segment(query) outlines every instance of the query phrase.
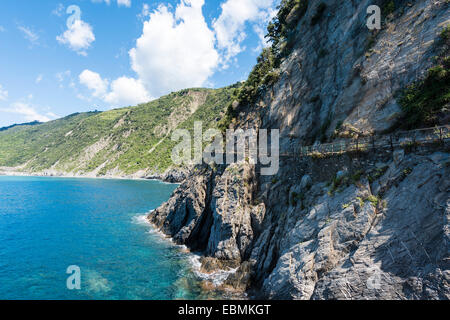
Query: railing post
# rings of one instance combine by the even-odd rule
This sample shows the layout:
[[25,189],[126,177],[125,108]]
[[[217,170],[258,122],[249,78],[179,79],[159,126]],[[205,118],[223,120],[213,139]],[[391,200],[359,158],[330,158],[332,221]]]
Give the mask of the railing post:
[[442,143],[443,141],[443,129],[441,126],[440,131],[440,139]]

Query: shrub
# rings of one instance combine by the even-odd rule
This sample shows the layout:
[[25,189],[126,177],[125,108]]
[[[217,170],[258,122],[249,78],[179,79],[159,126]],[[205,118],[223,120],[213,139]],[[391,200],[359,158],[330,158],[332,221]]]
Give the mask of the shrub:
[[373,206],[377,207],[380,200],[379,198],[373,195],[371,195],[367,198],[367,202],[368,200],[371,204],[372,203]]
[[338,178],[336,175],[331,182],[331,187],[328,193],[330,195],[334,194],[335,192],[340,190],[341,187],[344,187],[349,185],[349,178],[346,176]]
[[275,69],[275,58],[273,52],[270,48],[265,48],[257,60],[257,64],[256,65],[251,72],[247,80],[239,91],[237,99],[240,105],[247,105],[255,102],[257,97],[260,90],[264,89],[265,86],[271,85],[278,80],[279,74]]
[[438,115],[446,104],[450,103],[450,86],[447,84],[450,83],[450,61],[447,57],[442,60],[442,64],[437,65],[428,70],[427,74],[424,80],[412,84],[402,91],[399,102],[404,115],[404,122],[403,127],[410,129],[424,125],[433,126],[438,123]]
[[448,24],[441,32],[440,36],[441,40],[445,41],[449,39],[450,39],[450,24]]
[[439,114],[445,111],[446,106],[450,103],[450,86],[447,84],[450,83],[450,60],[449,51],[450,45],[449,41],[450,37],[450,23],[441,32],[440,37],[441,41],[436,42],[438,54],[435,58],[436,60],[435,65],[429,69],[423,79],[411,84],[401,91],[399,102],[404,115],[404,122],[402,126],[407,129],[412,129],[421,126],[433,126],[439,123]]
[[[277,14],[274,18],[269,24],[267,29],[269,33],[265,36],[272,42],[272,48],[275,54],[280,58],[284,54],[286,56],[287,52],[282,52],[281,47],[283,42],[287,41],[287,40],[293,29],[297,24],[300,19],[304,16],[308,7],[308,0],[282,0],[278,8],[279,10]],[[290,48],[287,45],[286,48]],[[288,22],[288,17],[290,18]]]
[[364,201],[361,197],[357,197],[356,200],[358,200],[360,208],[363,208],[364,206]]
[[384,166],[384,167],[376,169],[374,173],[368,176],[368,179],[370,183],[372,183],[379,178],[384,175],[386,171],[387,171],[389,167],[388,166]]
[[386,2],[382,10],[384,15],[389,15],[393,13],[394,13],[395,9],[395,2],[393,0],[389,0],[391,1]]
[[359,182],[363,173],[363,172],[364,171],[360,170],[358,171],[354,174],[351,177],[351,178],[353,182],[354,183],[355,183]]

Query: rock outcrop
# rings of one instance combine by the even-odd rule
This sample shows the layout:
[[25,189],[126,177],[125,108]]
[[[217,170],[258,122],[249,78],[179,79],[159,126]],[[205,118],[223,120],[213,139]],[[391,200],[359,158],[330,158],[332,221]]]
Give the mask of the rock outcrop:
[[[450,293],[450,178],[448,144],[416,153],[405,151],[348,155],[348,160],[280,158],[280,170],[276,176],[260,176],[256,167],[244,163],[212,168],[205,166],[197,168],[174,193],[168,202],[149,215],[149,220],[178,243],[183,244],[207,257],[207,269],[240,267],[225,283],[247,291],[251,297],[274,299],[450,299]],[[324,137],[331,141],[335,136],[337,127],[361,135],[392,130],[401,111],[396,98],[397,91],[420,78],[432,64],[431,60],[442,28],[450,22],[450,9],[447,1],[394,1],[399,8],[389,19],[383,18],[384,28],[374,35],[365,26],[367,8],[372,1],[324,1],[326,8],[318,22],[311,23],[321,2],[310,0],[307,12],[297,25],[292,53],[282,62],[279,80],[272,86],[263,90],[257,103],[240,109],[234,128],[280,128],[280,154],[288,153],[298,146],[317,143]]]

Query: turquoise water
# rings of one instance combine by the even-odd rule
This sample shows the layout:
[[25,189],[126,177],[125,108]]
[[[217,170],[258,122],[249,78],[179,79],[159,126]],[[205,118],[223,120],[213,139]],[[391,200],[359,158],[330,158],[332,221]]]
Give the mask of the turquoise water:
[[[187,254],[156,234],[145,221],[144,214],[166,201],[176,186],[152,181],[42,178],[36,177],[0,177],[0,299],[177,299],[181,298],[192,299],[203,297],[198,282],[190,268]],[[81,268],[81,290],[68,290],[66,284],[67,277],[66,270],[71,264]]]

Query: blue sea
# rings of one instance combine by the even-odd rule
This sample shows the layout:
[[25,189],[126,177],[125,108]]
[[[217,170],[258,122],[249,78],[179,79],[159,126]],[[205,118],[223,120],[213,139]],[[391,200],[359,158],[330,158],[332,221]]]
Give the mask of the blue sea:
[[[146,221],[145,214],[156,208],[169,198],[176,185],[152,181],[52,178],[30,177],[0,177],[0,299],[166,299],[198,299],[211,298],[201,288],[199,280],[192,270],[188,254],[155,232]],[[69,266],[78,266],[80,270],[80,290],[68,290],[66,283],[69,276],[66,272]]]

